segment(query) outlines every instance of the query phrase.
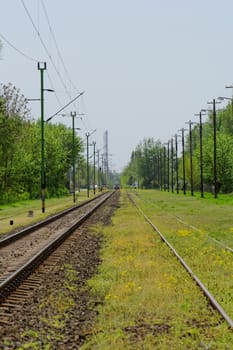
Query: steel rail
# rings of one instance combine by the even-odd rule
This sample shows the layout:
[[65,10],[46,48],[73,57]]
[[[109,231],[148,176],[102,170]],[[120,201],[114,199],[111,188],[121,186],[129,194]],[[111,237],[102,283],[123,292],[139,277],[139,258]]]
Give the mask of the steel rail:
[[[48,256],[65,241],[67,237],[92,215],[95,211],[111,197],[114,193],[114,191],[106,193],[106,196],[93,207],[87,211],[84,215],[71,226],[67,229],[64,229],[62,233],[58,237],[48,244],[42,249],[37,253],[28,261],[5,280],[0,283],[0,303],[3,302],[6,297],[14,290],[19,286],[21,282],[29,276]],[[97,198],[95,196],[95,201]]]
[[213,238],[208,235],[207,234],[208,239],[212,240],[213,241],[217,244],[221,246],[223,248],[231,252],[232,253],[233,253],[233,249],[227,246],[223,243]]
[[[231,252],[232,253],[233,253],[233,249],[230,247],[229,247],[223,243],[217,240],[210,236],[206,233],[207,238],[212,241],[219,245],[225,249]],[[197,232],[201,232],[201,230],[196,227],[197,226],[191,225],[189,224],[184,221],[177,216],[175,215],[173,215],[169,213],[170,216],[176,218],[177,221],[180,222],[185,225],[197,231]]]
[[9,235],[1,240],[0,241],[0,248],[5,246],[14,241],[28,234],[33,232],[38,229],[62,217],[69,213],[70,213],[80,208],[102,196],[104,196],[106,192],[104,192],[99,195],[94,197],[79,204],[71,207],[51,216],[34,224],[23,229],[15,233]]
[[180,256],[174,248],[159,230],[140,208],[137,205],[131,196],[128,194],[129,197],[131,201],[146,220],[159,235],[162,240],[170,249],[193,279],[197,284],[208,299],[213,307],[218,311],[231,328],[233,328],[233,321],[229,316],[224,310],[214,297],[205,286],[201,281],[194,273],[189,266],[185,263],[184,259]]

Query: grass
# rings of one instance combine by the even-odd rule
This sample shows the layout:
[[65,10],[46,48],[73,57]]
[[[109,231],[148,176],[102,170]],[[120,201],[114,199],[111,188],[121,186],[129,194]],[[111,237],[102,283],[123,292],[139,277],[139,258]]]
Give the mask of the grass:
[[213,238],[233,248],[233,231],[232,233],[233,221],[232,212],[233,206],[229,201],[227,197],[222,199],[222,205],[218,204],[217,200],[209,199],[202,199],[182,196],[178,196],[173,194],[149,191],[143,191],[139,192],[134,192],[134,197],[138,204],[157,226],[193,270],[203,282],[233,319],[232,303],[233,277],[232,253],[223,248],[210,238]]
[[[45,213],[41,213],[41,200],[27,200],[9,204],[5,205],[0,205],[0,234],[12,231],[14,229],[27,226],[57,212],[72,206],[73,204],[73,197],[72,195],[64,197],[56,198],[52,198],[46,199],[45,204]],[[81,202],[87,199],[86,191],[80,191],[77,196],[77,203]],[[28,213],[31,209],[33,212],[33,217],[28,216]],[[10,225],[10,220],[13,220],[13,225]]]
[[135,197],[143,201],[141,204],[144,209],[145,207],[148,214],[156,215],[156,220],[159,215],[162,216],[170,217],[170,222],[168,226],[169,227],[174,224],[174,220],[183,222],[187,226],[192,225],[193,229],[199,230],[208,234],[208,236],[224,241],[230,245],[233,245],[233,219],[232,215],[233,203],[233,195],[219,195],[218,199],[214,199],[212,195],[206,194],[206,198],[202,199],[199,197],[192,197],[187,194],[186,196],[181,194],[179,195],[157,191],[134,191]]
[[[233,335],[225,323],[221,323],[216,312],[209,308],[206,300],[198,288],[167,248],[128,200],[123,191],[121,201],[121,206],[117,211],[112,220],[112,224],[102,229],[105,236],[104,245],[102,249],[102,262],[97,275],[89,281],[94,300],[103,300],[103,304],[98,306],[98,317],[92,335],[81,348],[82,350],[109,349],[113,350],[130,349],[215,349],[230,349],[233,342]],[[174,209],[175,201],[168,204],[168,197],[164,196],[159,198],[155,197],[155,192],[149,191],[135,192],[135,197],[140,205],[151,214],[156,209],[156,216],[164,229],[168,230],[170,223],[169,218],[176,213]],[[179,221],[179,229],[177,237],[186,239],[193,235],[190,229],[184,228]],[[187,209],[187,202],[179,205]],[[183,211],[181,207],[177,212],[181,215]],[[157,199],[157,205],[152,205]],[[190,205],[191,211],[194,206]]]
[[[122,190],[120,206],[108,226],[95,225],[91,230],[97,234],[105,234],[101,253],[102,263],[99,267],[98,272],[89,282],[93,301],[97,306],[97,317],[91,334],[80,350],[140,350],[191,349],[232,350],[233,333],[210,306],[198,288],[158,236],[146,222]],[[138,205],[150,218],[174,246],[180,254],[218,299],[220,303],[232,317],[232,295],[233,285],[232,254],[223,249],[209,238],[213,237],[233,246],[232,196],[223,196],[216,200],[211,197],[203,199],[196,197],[179,195],[157,191],[136,191],[130,191]],[[66,291],[53,293],[40,304],[42,322],[46,331],[38,334],[34,329],[22,335],[23,349],[30,348],[39,349],[41,345],[41,338],[45,339],[44,344],[50,348],[51,340],[61,336],[67,312],[74,306],[68,292],[74,289],[72,267],[66,266]],[[56,201],[51,206],[51,210],[57,209],[59,205]],[[49,209],[49,199],[47,205]]]

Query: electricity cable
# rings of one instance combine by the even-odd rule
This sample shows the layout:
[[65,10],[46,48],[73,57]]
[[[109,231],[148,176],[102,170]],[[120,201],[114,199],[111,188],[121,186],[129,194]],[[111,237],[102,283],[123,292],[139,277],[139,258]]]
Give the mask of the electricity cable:
[[72,81],[70,77],[67,69],[62,56],[58,46],[57,41],[54,34],[48,15],[45,5],[43,0],[41,0],[41,3],[45,14],[46,20],[47,20],[49,29],[55,44],[56,49],[61,62],[68,79],[70,83],[75,90],[78,90]]
[[[56,72],[62,84],[66,91],[67,91],[67,89],[66,85],[63,80],[60,73],[57,68],[54,62],[52,57],[49,52],[42,38],[40,33],[35,24],[26,6],[24,0],[21,0],[21,2],[30,21],[33,27],[39,38],[41,43],[47,54],[52,64],[52,65]],[[68,95],[70,98],[69,94]]]
[[0,37],[12,48],[27,59],[34,62],[38,62],[39,61],[34,58],[26,54],[22,51],[15,47],[4,35],[0,33]]

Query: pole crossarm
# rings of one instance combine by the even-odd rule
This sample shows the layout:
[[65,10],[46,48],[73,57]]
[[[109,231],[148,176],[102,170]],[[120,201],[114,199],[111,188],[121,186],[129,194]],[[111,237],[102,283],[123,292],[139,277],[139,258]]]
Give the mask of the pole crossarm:
[[62,111],[72,103],[85,93],[84,91],[80,93],[73,99],[60,109],[46,120],[46,122],[48,122]]

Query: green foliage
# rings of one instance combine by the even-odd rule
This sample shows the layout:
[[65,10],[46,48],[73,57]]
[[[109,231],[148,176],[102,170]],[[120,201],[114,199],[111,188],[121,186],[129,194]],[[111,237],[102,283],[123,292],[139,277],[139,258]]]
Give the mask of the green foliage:
[[154,188],[158,187],[158,168],[156,165],[158,160],[159,152],[161,145],[160,141],[155,142],[153,138],[149,138],[142,141],[136,148],[136,150],[132,152],[131,157],[131,161],[125,169],[123,173],[122,179],[123,185],[130,186],[138,186],[146,188]]
[[[40,198],[41,165],[41,126],[40,121],[36,122],[30,120],[26,100],[17,89],[10,84],[2,86],[0,90],[0,202],[3,203],[23,199]],[[46,185],[46,196],[58,196],[66,194],[69,189],[69,185],[68,174],[72,166],[72,130],[61,124],[57,125],[45,124],[45,151]],[[77,159],[81,158],[82,144],[80,138],[76,136],[74,146]]]
[[[156,188],[158,187],[167,188],[169,177],[171,186],[171,178],[173,170],[173,183],[175,188],[176,177],[177,173],[175,145],[169,144],[169,154],[168,147],[161,144],[161,142],[148,138],[141,142],[132,153],[130,161],[128,165],[124,170],[122,176],[122,185],[132,187],[135,183],[144,188]],[[221,193],[228,193],[233,192],[233,142],[232,138],[233,134],[233,104],[230,103],[224,110],[217,112],[216,124],[217,140],[217,181],[220,186]],[[214,180],[214,162],[213,123],[213,117],[211,113],[206,122],[202,123],[202,139],[203,161],[203,177],[205,189],[211,191]],[[194,189],[200,190],[200,129],[199,125],[194,125],[192,129],[192,160],[193,170],[192,174]],[[190,143],[188,132],[185,138],[184,155],[186,182],[187,189],[189,189],[191,181],[190,152]],[[181,189],[183,185],[183,155],[179,145],[178,154],[178,178],[179,188]]]

